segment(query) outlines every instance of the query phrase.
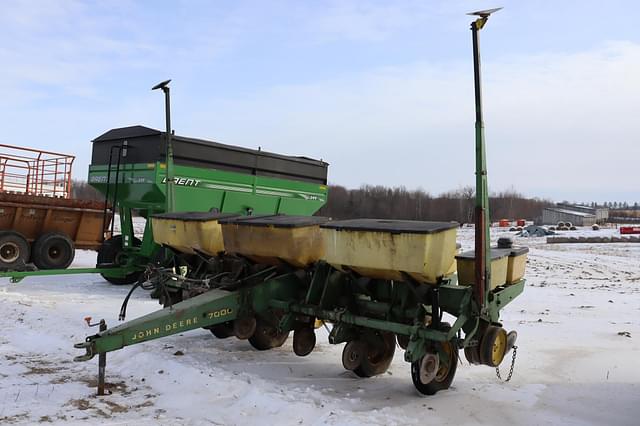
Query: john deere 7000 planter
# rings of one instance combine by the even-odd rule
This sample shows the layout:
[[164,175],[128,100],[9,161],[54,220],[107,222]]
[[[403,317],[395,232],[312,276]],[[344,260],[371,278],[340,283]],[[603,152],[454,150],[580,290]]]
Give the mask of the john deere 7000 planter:
[[[101,321],[101,331],[75,346],[87,352],[75,360],[84,361],[100,355],[99,383],[104,383],[105,353],[131,345],[198,328],[208,328],[216,337],[246,339],[257,351],[281,347],[293,331],[293,352],[304,357],[312,352],[316,343],[315,324],[319,321],[332,325],[328,341],[333,344],[345,343],[341,364],[359,376],[368,377],[386,372],[393,358],[397,343],[404,351],[404,359],[411,363],[411,378],[418,391],[428,395],[449,387],[456,371],[460,348],[471,363],[497,367],[515,343],[515,332],[507,333],[500,323],[499,311],[523,291],[526,249],[515,248],[503,241],[498,247],[489,247],[487,186],[480,89],[478,34],[492,11],[483,11],[472,25],[476,79],[476,250],[459,254],[456,243],[457,223],[366,219],[338,221],[310,215],[324,203],[324,186],[307,172],[292,173],[290,168],[277,169],[278,173],[291,174],[312,181],[283,187],[278,180],[249,173],[241,186],[224,171],[216,172],[215,180],[203,173],[187,172],[188,162],[176,168],[176,199],[191,199],[200,212],[172,212],[152,215],[158,209],[150,208],[147,232],[153,234],[154,244],[162,246],[172,254],[148,266],[138,285],[154,289],[165,308],[110,329]],[[128,194],[131,209],[161,200],[161,191],[152,187],[159,184],[160,163],[147,163],[143,160],[119,169],[122,182],[132,182],[131,190],[150,184],[145,191]],[[242,189],[230,195],[196,192],[204,184],[227,188],[237,185]],[[128,158],[144,152],[142,145],[122,144]],[[93,168],[92,175],[109,182],[108,169]],[[132,136],[106,135],[100,139],[132,141]],[[219,159],[215,168],[226,170],[230,164]],[[142,137],[161,135],[142,129]],[[216,206],[218,211],[202,212]],[[142,177],[147,166],[149,177]]]

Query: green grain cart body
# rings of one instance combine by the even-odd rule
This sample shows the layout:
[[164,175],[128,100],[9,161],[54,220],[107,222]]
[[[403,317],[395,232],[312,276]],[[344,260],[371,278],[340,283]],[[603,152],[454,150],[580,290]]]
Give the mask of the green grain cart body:
[[[327,200],[327,163],[304,157],[288,156],[223,144],[205,140],[172,135],[173,146],[175,211],[216,211],[245,214],[270,214],[313,215]],[[106,196],[120,214],[124,250],[128,251],[126,264],[117,265],[133,270],[142,267],[158,248],[152,238],[151,221],[147,221],[141,244],[136,243],[133,237],[132,217],[134,213],[146,218],[153,214],[164,212],[166,205],[165,197],[166,183],[165,133],[141,125],[110,130],[93,140],[92,162],[89,168],[88,182]]]

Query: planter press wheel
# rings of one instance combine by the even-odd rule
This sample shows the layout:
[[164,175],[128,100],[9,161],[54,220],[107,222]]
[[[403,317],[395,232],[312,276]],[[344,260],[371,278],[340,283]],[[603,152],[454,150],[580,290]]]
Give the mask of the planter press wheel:
[[72,240],[65,234],[58,232],[50,232],[40,236],[33,245],[32,254],[33,262],[38,268],[43,270],[54,269],[66,269],[72,262],[75,256],[75,246]]
[[393,359],[395,351],[396,340],[394,334],[389,332],[383,332],[377,331],[365,337],[362,356],[361,356],[359,365],[353,370],[356,375],[363,378],[366,378],[381,374],[387,371]]
[[[449,388],[453,380],[457,368],[458,358],[458,351],[452,342],[436,342],[437,355],[428,353],[416,361],[411,364],[411,372],[412,380],[416,389],[421,393],[427,395],[433,395],[439,391],[444,390]],[[440,360],[440,352],[447,354],[447,362],[446,364]]]
[[[117,235],[103,242],[98,252],[97,259],[97,264],[119,264],[123,254],[122,235]],[[104,279],[114,285],[123,285],[136,283],[139,278],[141,273],[139,272],[133,272],[124,277],[112,277],[101,274]],[[133,245],[138,248],[143,243],[137,238],[133,236]]]
[[0,234],[0,268],[7,269],[24,268],[30,257],[30,247],[28,242],[20,233],[13,231],[2,231]]
[[249,343],[257,350],[267,350],[278,347],[281,347],[285,342],[289,336],[289,331],[283,332],[279,332],[276,326],[273,325],[263,319],[258,318],[256,322],[256,327],[252,336],[248,338]]

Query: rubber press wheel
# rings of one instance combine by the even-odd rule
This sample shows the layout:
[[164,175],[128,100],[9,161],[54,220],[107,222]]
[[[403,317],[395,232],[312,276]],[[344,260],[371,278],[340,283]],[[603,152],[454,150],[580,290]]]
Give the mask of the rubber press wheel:
[[365,378],[381,374],[387,371],[393,359],[395,351],[396,340],[394,333],[384,332],[375,332],[365,340],[366,347],[359,366],[353,370],[356,375]]
[[[103,242],[98,252],[97,259],[98,264],[110,264],[119,265],[124,251],[123,246],[122,235],[117,235]],[[140,272],[133,272],[124,277],[112,277],[101,274],[104,279],[114,285],[123,285],[136,283],[140,276]],[[141,244],[141,241],[137,238],[133,237],[133,245],[138,248]]]
[[441,358],[438,364],[437,370],[432,379],[425,380],[424,370],[427,366],[425,364],[430,355],[428,354],[415,361],[411,365],[411,374],[413,383],[416,389],[421,393],[427,395],[433,395],[439,391],[444,390],[449,388],[453,380],[457,368],[458,358],[458,349],[450,342],[437,343],[439,346],[438,357],[441,351],[447,355],[447,360],[446,364]]
[[39,237],[33,245],[32,254],[32,258],[35,265],[40,269],[46,270],[51,269],[65,269],[71,264],[75,256],[75,246],[72,240],[65,234],[57,232],[49,232]]
[[30,257],[30,247],[27,241],[20,233],[13,231],[2,231],[0,234],[0,268],[5,269],[12,269],[24,267]]

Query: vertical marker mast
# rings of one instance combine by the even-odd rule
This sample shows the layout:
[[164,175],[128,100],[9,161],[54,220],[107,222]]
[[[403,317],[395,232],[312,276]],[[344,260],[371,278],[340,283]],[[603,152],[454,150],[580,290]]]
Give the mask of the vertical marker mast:
[[166,157],[165,161],[166,167],[166,212],[170,212],[174,211],[175,204],[174,195],[174,184],[173,161],[172,136],[170,113],[170,89],[167,85],[172,81],[169,79],[158,84],[153,87],[152,90],[162,89],[165,95],[166,134]]
[[473,48],[474,82],[475,94],[475,109],[476,113],[475,124],[476,177],[475,222],[475,280],[476,300],[482,313],[487,301],[487,294],[490,289],[491,265],[490,255],[489,208],[487,176],[482,105],[481,75],[480,68],[479,32],[484,26],[489,16],[502,8],[498,8],[470,13],[467,15],[480,16],[471,25]]

